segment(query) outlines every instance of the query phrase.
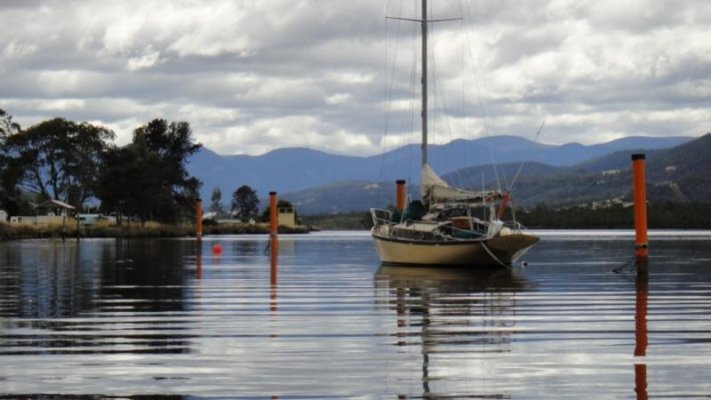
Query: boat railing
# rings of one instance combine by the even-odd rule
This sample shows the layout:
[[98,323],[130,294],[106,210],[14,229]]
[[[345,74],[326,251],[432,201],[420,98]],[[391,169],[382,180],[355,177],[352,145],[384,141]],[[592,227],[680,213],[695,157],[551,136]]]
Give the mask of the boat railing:
[[392,213],[390,210],[384,209],[375,208],[371,208],[370,210],[373,223],[376,226],[391,223]]
[[479,231],[473,228],[461,228],[454,225],[451,221],[447,221],[443,226],[446,225],[447,229],[451,232],[448,236],[455,240],[466,240],[484,238],[487,236],[486,232]]
[[515,231],[522,231],[527,229],[523,224],[517,221],[505,221],[503,226],[511,229]]

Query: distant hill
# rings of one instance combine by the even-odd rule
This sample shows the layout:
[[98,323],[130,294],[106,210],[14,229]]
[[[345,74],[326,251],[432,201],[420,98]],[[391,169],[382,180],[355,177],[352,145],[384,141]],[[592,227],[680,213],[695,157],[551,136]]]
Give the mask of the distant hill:
[[[512,193],[516,204],[526,206],[542,204],[550,206],[570,206],[616,199],[631,200],[631,153],[644,152],[647,158],[648,197],[650,201],[711,202],[711,178],[708,173],[711,167],[711,133],[699,138],[669,149],[645,149],[641,147],[616,152],[568,166],[555,166],[538,162],[512,163],[501,164],[495,169],[490,166],[476,166],[459,169],[442,175],[443,179],[458,187],[477,190],[483,187],[497,188],[497,179],[503,187],[509,187],[520,168],[520,173],[514,184]],[[283,195],[292,201],[303,214],[344,212],[366,210],[370,207],[383,207],[393,202],[395,184],[389,183],[374,184],[366,181],[338,183]],[[419,196],[417,184],[408,188],[414,197]]]
[[[650,150],[639,148],[635,150],[617,152],[568,167],[559,167],[555,170],[547,170],[544,174],[533,171],[523,173],[515,184],[513,192],[518,204],[529,205],[544,204],[556,206],[565,205],[578,205],[590,202],[600,202],[611,199],[631,200],[631,154],[641,152],[646,154],[648,197],[649,201],[700,202],[711,202],[711,178],[707,172],[711,166],[711,133],[667,150]],[[479,168],[469,168],[443,176],[449,181],[455,182],[458,177],[479,174]],[[471,182],[466,182],[466,187],[475,188]]]
[[[189,173],[202,181],[201,197],[208,200],[213,189],[220,187],[224,203],[228,203],[233,191],[241,185],[248,185],[256,190],[261,199],[265,199],[268,192],[273,190],[282,193],[293,193],[343,182],[388,182],[400,178],[419,183],[419,145],[409,145],[378,155],[367,157],[341,156],[304,148],[289,148],[276,150],[260,156],[235,155],[229,156],[220,155],[204,147],[190,159],[187,166]],[[664,149],[690,141],[690,137],[671,137],[655,138],[633,137],[596,145],[566,144],[561,146],[537,143],[524,138],[512,136],[498,136],[472,140],[456,140],[444,145],[431,145],[429,153],[431,164],[438,173],[443,174],[469,167],[495,164],[518,163],[524,160],[554,167],[568,166],[618,151],[635,148]]]

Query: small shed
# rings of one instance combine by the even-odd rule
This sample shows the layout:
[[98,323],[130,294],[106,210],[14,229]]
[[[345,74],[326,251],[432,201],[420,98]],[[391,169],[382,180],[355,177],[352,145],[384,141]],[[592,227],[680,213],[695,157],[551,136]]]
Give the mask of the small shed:
[[61,201],[57,200],[48,200],[34,207],[39,213],[41,209],[42,210],[47,210],[45,215],[58,216],[65,216],[69,215],[70,211],[75,210],[75,207]]
[[279,225],[283,225],[292,228],[296,226],[296,218],[294,209],[290,207],[284,207],[278,209],[278,220]]
[[66,223],[66,218],[75,212],[75,207],[58,200],[49,200],[34,207],[37,213],[36,222],[39,225],[58,225],[60,224],[64,226]]

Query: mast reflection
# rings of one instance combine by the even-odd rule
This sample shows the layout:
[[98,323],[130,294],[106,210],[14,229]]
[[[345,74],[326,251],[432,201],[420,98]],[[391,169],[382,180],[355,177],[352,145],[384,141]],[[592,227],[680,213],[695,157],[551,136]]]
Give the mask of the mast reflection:
[[[485,269],[471,270],[463,268],[436,268],[416,266],[396,266],[382,265],[375,276],[377,290],[386,290],[385,298],[388,309],[395,311],[397,319],[396,346],[421,345],[422,359],[422,398],[431,397],[430,383],[436,378],[430,375],[430,366],[438,354],[479,351],[488,352],[508,352],[514,318],[501,318],[514,313],[516,293],[527,289],[528,283],[512,269]],[[475,393],[476,396],[507,397],[497,393]],[[471,349],[476,344],[476,350]]]

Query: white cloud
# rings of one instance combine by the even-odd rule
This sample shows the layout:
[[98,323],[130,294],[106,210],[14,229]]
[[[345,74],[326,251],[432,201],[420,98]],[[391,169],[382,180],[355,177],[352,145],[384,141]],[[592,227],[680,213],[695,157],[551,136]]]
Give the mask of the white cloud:
[[148,46],[142,55],[136,57],[132,57],[128,59],[127,66],[128,71],[136,71],[153,67],[162,60],[159,52],[153,50],[152,46]]
[[[58,115],[80,121],[97,121],[116,130],[119,142],[126,143],[136,127],[158,117],[190,122],[197,139],[218,152],[258,154],[284,146],[306,146],[340,153],[373,155],[396,142],[407,143],[417,140],[419,95],[416,86],[420,74],[408,72],[417,62],[409,51],[419,49],[416,24],[384,20],[385,15],[415,16],[410,2],[401,11],[394,1],[385,6],[381,1],[331,2],[272,0],[265,2],[214,0],[93,2],[82,0],[48,0],[1,7],[0,84],[3,93],[0,106],[25,127]],[[435,18],[461,14],[466,20],[441,23],[432,28],[438,79],[433,85],[433,141],[494,134],[533,135],[543,118],[548,122],[542,135],[548,142],[595,142],[628,135],[699,135],[707,132],[711,99],[711,3],[704,1],[533,0],[529,2],[506,0],[502,2],[436,2]],[[386,109],[390,110],[388,139],[383,139]],[[397,60],[394,69],[386,68],[385,60]],[[382,104],[387,97],[393,101],[388,107]]]
[[4,58],[21,58],[36,52],[38,50],[38,46],[32,43],[29,43],[16,40],[13,40],[5,46],[2,52]]

